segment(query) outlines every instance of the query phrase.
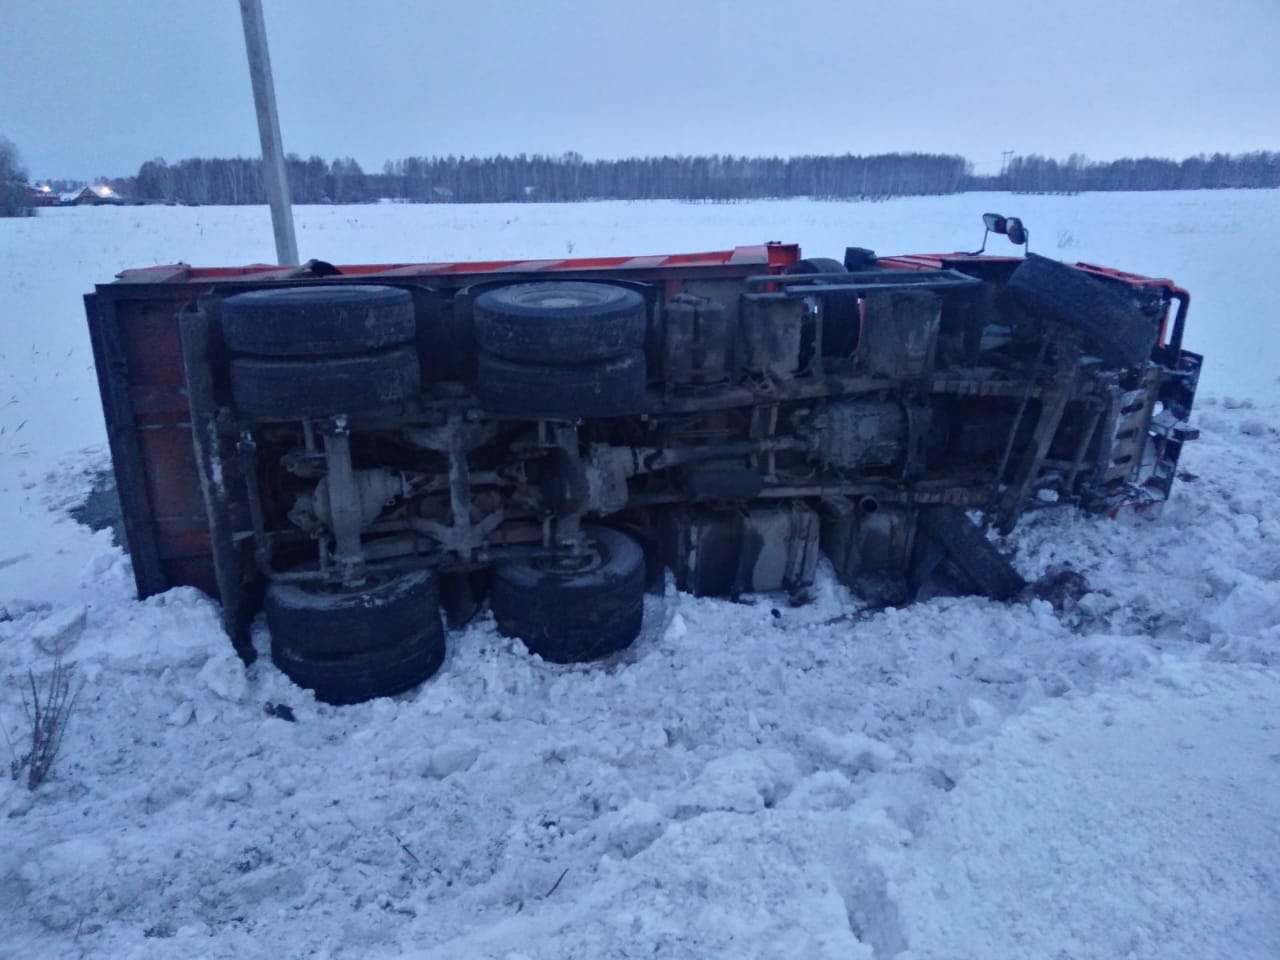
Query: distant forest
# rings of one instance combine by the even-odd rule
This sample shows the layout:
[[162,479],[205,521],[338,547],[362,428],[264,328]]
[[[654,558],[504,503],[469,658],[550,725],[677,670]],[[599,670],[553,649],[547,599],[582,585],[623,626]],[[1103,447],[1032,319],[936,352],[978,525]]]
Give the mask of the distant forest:
[[[998,175],[976,176],[963,156],[903,153],[868,156],[737,157],[727,156],[681,156],[588,161],[573,152],[562,155],[409,158],[387,162],[380,173],[366,173],[354,159],[288,158],[288,178],[294,203],[359,203],[387,199],[409,202],[564,202],[590,200],[680,199],[694,202],[799,197],[854,200],[981,191],[1047,193],[1280,187],[1280,151],[1191,157],[1180,161],[1149,158],[1094,162],[1075,154],[1064,162],[1036,155],[1011,157]],[[170,165],[160,159],[145,162],[135,176],[107,181],[121,195],[135,201],[212,204],[256,204],[266,202],[258,158],[190,158]]]

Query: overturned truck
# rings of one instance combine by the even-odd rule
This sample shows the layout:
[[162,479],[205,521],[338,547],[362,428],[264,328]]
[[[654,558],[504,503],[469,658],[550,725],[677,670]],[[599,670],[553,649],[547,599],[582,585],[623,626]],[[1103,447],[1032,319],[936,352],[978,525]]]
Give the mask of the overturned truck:
[[[885,257],[851,246],[841,260],[803,258],[795,245],[772,243],[707,254],[547,261],[200,269],[182,265],[127,271],[85,299],[129,546],[140,597],[189,583],[220,599],[227,634],[248,658],[250,621],[264,610],[275,664],[322,700],[342,704],[407,690],[437,671],[445,655],[445,622],[463,623],[487,604],[499,628],[551,662],[593,660],[628,646],[640,631],[645,588],[669,568],[679,589],[713,597],[776,590],[802,596],[823,553],[841,580],[872,603],[904,603],[943,574],[953,586],[1007,600],[1024,586],[975,518],[1007,533],[1027,508],[1063,503],[1098,512],[1159,507],[1173,482],[1202,359],[1182,346],[1190,297],[1172,282],[1038,257],[961,254]],[[988,214],[987,229],[1025,241],[1019,221]]]

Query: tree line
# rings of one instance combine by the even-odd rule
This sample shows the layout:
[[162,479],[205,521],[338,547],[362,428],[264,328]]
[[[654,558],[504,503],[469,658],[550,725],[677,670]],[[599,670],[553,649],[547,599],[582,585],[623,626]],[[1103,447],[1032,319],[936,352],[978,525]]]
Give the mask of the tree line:
[[1280,188],[1280,152],[1260,152],[1232,155],[1218,153],[1211,156],[1200,155],[1179,161],[1155,158],[1125,158],[1108,162],[1091,162],[1081,155],[1073,154],[1065,161],[1034,155],[1013,157],[997,177],[972,179],[969,189],[992,189],[1016,192],[1035,192],[1072,193],[1090,191],[1188,190],[1234,188]]
[[[670,156],[588,161],[578,154],[471,157],[412,157],[385,163],[380,173],[366,172],[355,159],[288,156],[286,170],[294,203],[360,203],[386,199],[408,202],[564,202],[613,199],[671,199],[718,202],[777,198],[868,199],[981,191],[1054,193],[1280,187],[1280,152],[1262,152],[1203,155],[1179,160],[1143,158],[1093,162],[1076,153],[1062,161],[1037,155],[1011,157],[998,174],[975,176],[970,163],[958,155],[914,153],[796,157]],[[106,180],[118,194],[133,201],[212,204],[258,204],[267,202],[258,158],[187,158],[171,165],[160,158],[144,162],[134,176]],[[12,144],[0,139],[0,206],[22,206],[28,196],[25,177]]]
[[[602,199],[720,201],[798,197],[833,199],[871,199],[987,190],[1054,193],[1280,187],[1280,151],[1210,155],[1177,160],[1146,158],[1093,162],[1076,153],[1063,162],[1038,155],[1013,156],[998,175],[976,176],[963,156],[913,153],[801,157],[668,156],[586,161],[579,154],[472,157],[412,157],[385,163],[380,173],[366,173],[353,158],[287,157],[287,170],[292,200],[297,203],[360,203],[384,198],[412,202],[566,202]],[[234,204],[265,203],[259,159],[239,158],[192,158],[170,165],[159,159],[145,162],[134,177],[110,181],[114,189],[131,198],[156,201]]]
[[[381,173],[366,173],[355,160],[287,157],[286,166],[291,196],[295,203],[356,203],[386,198],[411,202],[564,202],[607,199],[669,199],[721,201],[802,196],[829,198],[866,198],[955,193],[962,189],[969,168],[962,156],[907,154],[751,158],[726,156],[670,156],[587,161],[574,152],[558,156],[412,157],[385,163]],[[145,162],[134,177],[110,181],[115,190],[132,198],[165,201],[231,204],[266,202],[258,159],[245,158],[215,159],[195,158],[169,165],[160,159]]]

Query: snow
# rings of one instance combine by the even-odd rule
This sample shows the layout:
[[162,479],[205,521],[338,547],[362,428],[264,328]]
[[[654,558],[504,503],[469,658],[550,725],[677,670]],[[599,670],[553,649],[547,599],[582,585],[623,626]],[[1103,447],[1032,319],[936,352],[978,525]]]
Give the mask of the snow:
[[210,266],[272,259],[266,208],[60,207],[0,227],[0,726],[15,741],[24,733],[20,685],[63,653],[83,685],[55,774],[40,790],[0,778],[0,955],[20,957],[602,958],[631,956],[877,958],[1275,958],[1280,951],[1280,529],[1272,491],[1279,489],[1280,331],[1268,280],[1280,252],[1280,192],[1044,196],[978,195],[872,203],[637,204],[323,207],[297,210],[301,252],[340,263],[673,252],[785,239],[827,257],[855,244],[888,253],[971,246],[983,211],[1022,215],[1040,253],[1172,277],[1193,293],[1188,345],[1208,355],[1184,476],[1159,519],[1096,520],[1052,508],[1031,514],[1005,544],[1026,577],[1074,569],[1090,586],[1078,601],[997,604],[977,598],[939,598],[904,609],[864,612],[822,565],[813,603],[795,609],[768,595],[735,604],[676,593],[647,599],[643,636],[619,658],[590,668],[546,665],[497,633],[488,617],[452,634],[442,672],[410,695],[337,709],[317,703],[262,659],[246,671],[219,630],[216,606],[191,588],[137,602],[126,555],[66,515],[108,457],[80,296],[121,269],[180,260]]

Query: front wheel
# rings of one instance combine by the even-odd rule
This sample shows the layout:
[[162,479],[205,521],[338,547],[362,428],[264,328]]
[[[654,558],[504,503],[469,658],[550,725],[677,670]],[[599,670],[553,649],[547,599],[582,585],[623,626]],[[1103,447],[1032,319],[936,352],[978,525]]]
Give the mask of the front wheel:
[[1007,559],[985,536],[982,530],[970,520],[963,509],[949,505],[923,507],[920,513],[920,528],[942,551],[971,585],[975,593],[1000,601],[1009,601],[1026,586],[1026,582]]
[[645,583],[645,558],[641,546],[626,534],[602,526],[587,526],[585,532],[594,545],[590,555],[578,569],[567,569],[539,561],[508,561],[494,565],[490,602],[500,633],[520,638],[530,651],[551,662],[566,663],[595,660],[629,646],[641,629]]
[[1082,338],[1088,349],[1110,365],[1121,367],[1141,366],[1149,359],[1158,331],[1155,322],[1143,313],[1133,298],[1080,270],[1061,262],[1030,253],[1009,279],[1008,287],[1023,305]]

